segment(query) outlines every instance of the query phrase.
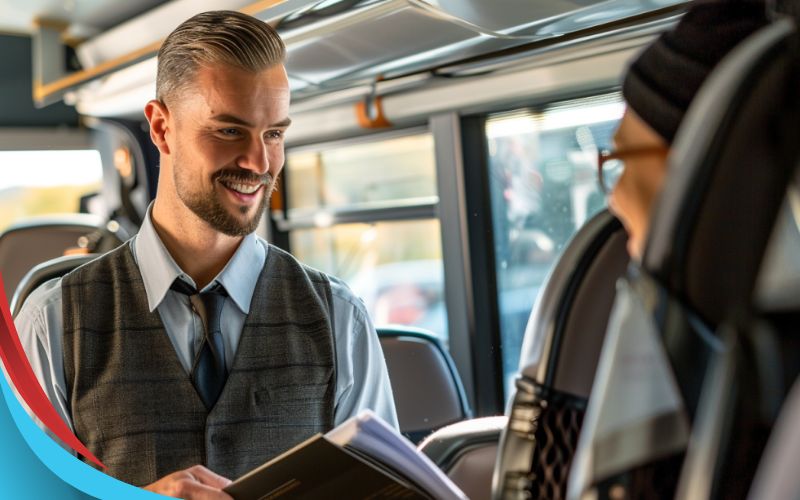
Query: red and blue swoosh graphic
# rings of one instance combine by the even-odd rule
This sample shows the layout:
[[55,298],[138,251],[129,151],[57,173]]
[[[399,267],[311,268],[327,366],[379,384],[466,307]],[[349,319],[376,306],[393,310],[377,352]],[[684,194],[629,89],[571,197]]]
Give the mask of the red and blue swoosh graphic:
[[106,468],[77,438],[60,417],[44,392],[31,368],[30,364],[22,347],[14,324],[11,316],[6,295],[2,286],[2,276],[0,276],[0,313],[2,317],[0,324],[0,356],[10,379],[20,396],[32,411],[52,433],[58,437],[75,451],[101,467]]
[[[5,377],[0,376],[0,482],[4,498],[52,498],[69,499],[100,498],[153,500],[166,497],[152,493],[122,482],[92,467],[68,452],[42,431],[23,408],[13,393]],[[20,397],[53,435],[57,436],[77,453],[99,466],[105,466],[85,447],[61,418],[47,397],[33,372],[22,346],[12,319],[0,275],[0,359],[10,380]]]

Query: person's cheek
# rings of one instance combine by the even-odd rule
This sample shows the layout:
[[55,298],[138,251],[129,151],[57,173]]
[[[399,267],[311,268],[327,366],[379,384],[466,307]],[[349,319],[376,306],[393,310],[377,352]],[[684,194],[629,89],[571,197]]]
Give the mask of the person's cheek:
[[618,181],[608,198],[608,205],[609,209],[622,223],[628,235],[628,252],[633,257],[637,259],[640,253],[643,235],[641,234],[642,230],[641,218],[636,206],[638,201],[635,197],[635,193],[632,193],[630,183],[631,179],[623,174]]
[[626,223],[627,216],[625,199],[626,195],[625,190],[626,192],[627,177],[624,172],[619,178],[608,197],[608,207],[611,212],[624,223]]

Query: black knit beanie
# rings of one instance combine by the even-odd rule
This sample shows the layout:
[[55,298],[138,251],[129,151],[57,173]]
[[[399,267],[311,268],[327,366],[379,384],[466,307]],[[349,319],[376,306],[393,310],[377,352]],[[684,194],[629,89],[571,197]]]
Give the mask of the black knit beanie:
[[663,34],[645,50],[631,65],[623,83],[623,95],[628,105],[666,141],[671,144],[685,113],[698,90],[717,63],[741,41],[768,23],[764,3],[751,1],[719,1],[715,2],[695,2],[672,30]]

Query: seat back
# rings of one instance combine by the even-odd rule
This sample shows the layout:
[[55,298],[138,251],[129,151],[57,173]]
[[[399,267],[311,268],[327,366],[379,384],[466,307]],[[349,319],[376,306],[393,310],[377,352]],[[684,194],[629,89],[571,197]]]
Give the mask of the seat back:
[[[795,342],[770,327],[768,335],[757,334],[754,321],[759,315],[753,298],[765,251],[800,155],[797,43],[793,22],[783,19],[760,30],[736,47],[715,69],[696,96],[678,132],[669,161],[669,175],[651,223],[641,268],[627,276],[642,314],[656,331],[658,363],[650,363],[644,372],[664,360],[674,378],[677,405],[654,412],[663,399],[649,403],[654,409],[645,427],[641,419],[635,424],[643,437],[624,450],[627,460],[613,456],[619,467],[579,484],[591,488],[575,494],[634,498],[671,498],[689,475],[705,475],[703,492],[698,493],[697,484],[679,494],[699,498],[742,498],[768,433],[772,411],[763,411],[761,394],[769,393],[771,402],[784,398],[786,389],[772,383],[785,376],[759,366],[780,359],[782,341]],[[698,465],[720,455],[709,451],[709,431],[729,456],[705,468]],[[599,419],[621,436],[632,433],[634,423],[617,427],[601,414]],[[705,457],[683,461],[689,442]],[[610,407],[611,398],[597,402],[597,408]],[[628,402],[641,414],[642,401]],[[613,369],[624,373],[625,359]],[[614,395],[613,388],[602,388],[601,393]],[[594,456],[594,463],[603,462],[604,456]],[[596,441],[580,453],[596,448]],[[639,360],[628,360],[628,369]],[[640,334],[631,330],[619,334]]]
[[401,432],[415,443],[438,428],[470,417],[471,414],[461,380],[451,356],[436,337],[430,332],[417,328],[393,326],[376,328],[386,362],[396,405]]
[[85,254],[68,255],[54,258],[36,265],[30,270],[25,275],[20,281],[15,291],[10,304],[10,308],[12,317],[16,317],[28,296],[37,288],[46,282],[52,279],[59,278],[76,268],[98,257],[100,254],[91,253]]
[[785,403],[768,444],[751,489],[748,498],[752,500],[779,500],[800,498],[800,477],[797,473],[797,465],[800,461],[800,411],[800,379],[795,382],[791,392]]
[[[703,386],[702,395],[684,465],[677,498],[743,498],[755,473],[760,454],[768,438],[771,443],[760,461],[761,477],[751,491],[750,498],[797,498],[800,493],[796,476],[782,461],[792,456],[785,446],[793,441],[796,449],[797,437],[793,432],[797,416],[797,405],[800,386],[797,381],[800,370],[800,292],[800,250],[800,177],[797,177],[779,214],[761,269],[749,320],[723,323],[719,331],[724,346],[711,360]],[[793,384],[793,394],[784,402]]]
[[615,283],[627,267],[626,235],[620,223],[608,211],[603,211],[584,225],[572,239],[557,263],[536,303],[525,333],[520,365],[521,369],[508,412],[509,422],[501,439],[493,481],[493,497],[498,499],[519,498],[565,498],[567,474],[577,441],[588,397],[591,390],[608,319],[615,293]]
[[508,418],[504,416],[494,416],[462,421],[442,428],[430,435],[419,445],[419,449],[447,474],[450,479],[465,493],[470,500],[490,500],[492,477],[499,441],[502,430],[508,425]]
[[0,271],[2,275],[6,296],[10,298],[23,276],[35,265],[56,257],[62,256],[68,248],[79,247],[95,253],[113,249],[128,237],[118,225],[111,224],[107,225],[101,217],[87,214],[67,214],[69,215],[40,217],[31,219],[14,224],[0,235]]

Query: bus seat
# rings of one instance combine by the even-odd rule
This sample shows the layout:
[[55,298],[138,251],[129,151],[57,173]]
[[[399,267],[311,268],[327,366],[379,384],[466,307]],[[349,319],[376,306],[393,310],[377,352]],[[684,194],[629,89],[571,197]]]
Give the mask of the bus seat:
[[[563,499],[566,489],[566,475],[576,443],[615,292],[615,283],[627,267],[626,235],[619,221],[607,211],[602,211],[585,224],[574,236],[560,257],[534,307],[525,334],[516,388],[505,417],[491,417],[463,422],[441,429],[423,442],[419,447],[458,484],[481,499],[488,492],[496,499],[535,498]],[[486,464],[484,459],[496,450],[494,464]]]
[[[711,358],[682,472],[678,495],[681,499],[700,494],[710,498],[743,498],[758,467],[763,478],[753,483],[749,498],[800,498],[796,474],[787,472],[779,457],[789,457],[782,441],[797,439],[789,422],[796,422],[797,412],[791,408],[799,403],[800,385],[797,381],[800,373],[800,339],[797,335],[800,320],[800,177],[796,177],[795,183],[788,191],[765,254],[756,287],[750,318],[745,321],[728,321],[719,328],[723,348]],[[757,467],[764,443],[769,441],[767,448]],[[793,495],[780,496],[780,492],[787,492],[795,487]],[[793,395],[787,389],[794,386]]]
[[396,405],[401,432],[413,442],[417,443],[424,437],[440,427],[469,418],[471,414],[462,383],[451,357],[438,339],[430,332],[417,328],[398,326],[376,328],[386,362]]
[[68,214],[56,216],[38,217],[16,223],[0,234],[0,274],[2,275],[6,297],[10,298],[23,276],[35,265],[53,258],[62,256],[67,249],[75,247],[83,247],[93,252],[102,252],[112,249],[128,238],[127,234],[118,224],[106,224],[103,218],[88,214]]
[[[678,489],[680,498],[741,498],[745,493],[775,414],[774,407],[787,393],[780,381],[797,368],[793,363],[773,365],[788,351],[796,351],[796,336],[781,335],[797,328],[797,315],[785,316],[764,328],[753,299],[765,252],[800,156],[797,118],[800,114],[798,94],[797,36],[792,22],[782,18],[750,36],[720,63],[696,96],[677,135],[669,160],[669,176],[654,213],[641,266],[631,266],[626,279],[656,331],[659,350],[674,376],[679,404],[670,413],[689,425],[685,435],[664,431],[665,411],[649,417],[651,439],[641,439],[623,451],[626,458],[614,457],[619,469],[578,483],[594,491],[570,491],[576,495],[617,496],[621,498],[671,498]],[[702,443],[716,442],[727,454],[716,454]],[[620,437],[632,429],[606,422]],[[711,385],[722,398],[715,401]],[[636,422],[643,433],[643,420]]]
[[627,237],[619,221],[606,210],[591,219],[576,233],[559,259],[535,305],[525,333],[516,388],[508,409],[509,423],[502,434],[492,485],[494,498],[564,498],[569,467],[575,449],[615,293],[615,283],[624,272],[629,260],[626,248]]
[[419,446],[420,450],[427,454],[471,500],[489,500],[491,496],[491,485],[494,466],[496,460],[499,436],[508,423],[507,416],[496,416],[467,420],[443,427],[426,438]]
[[797,473],[797,465],[800,461],[800,411],[800,378],[794,384],[790,394],[785,403],[768,443],[748,497],[752,500],[779,500],[800,498],[800,477]]
[[37,288],[49,280],[56,278],[60,278],[72,270],[92,260],[100,255],[96,253],[68,255],[54,258],[36,265],[26,273],[24,277],[20,280],[12,298],[10,305],[12,317],[16,317],[28,296]]

